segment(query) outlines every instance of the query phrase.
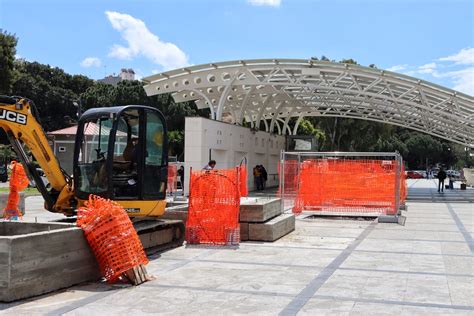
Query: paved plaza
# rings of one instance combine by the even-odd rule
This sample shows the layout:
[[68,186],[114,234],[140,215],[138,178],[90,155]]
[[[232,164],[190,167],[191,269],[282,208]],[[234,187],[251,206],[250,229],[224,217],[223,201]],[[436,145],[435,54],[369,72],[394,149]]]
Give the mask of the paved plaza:
[[[462,192],[458,190],[437,194],[435,180],[409,180],[409,198],[406,226],[359,220],[309,219],[304,214],[297,218],[295,231],[273,243],[245,242],[236,249],[183,246],[152,257],[147,269],[156,279],[137,287],[92,283],[80,285],[54,293],[9,304],[0,304],[0,315],[89,315],[194,314],[217,315],[227,314],[280,315],[411,315],[415,314],[438,315],[474,315],[474,217],[473,188]],[[37,220],[42,212],[32,212]],[[34,202],[37,198],[29,198],[28,204]]]

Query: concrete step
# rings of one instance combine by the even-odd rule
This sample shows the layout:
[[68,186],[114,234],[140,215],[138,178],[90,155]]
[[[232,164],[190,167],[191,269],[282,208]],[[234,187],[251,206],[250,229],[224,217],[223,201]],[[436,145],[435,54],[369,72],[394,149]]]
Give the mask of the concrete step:
[[240,215],[239,220],[240,222],[257,223],[262,223],[281,214],[281,199],[275,198],[241,198]]
[[240,225],[240,240],[243,241],[248,241],[249,239],[249,223],[245,222],[242,222],[238,225]]
[[[264,223],[248,223],[248,240],[257,241],[268,241],[272,242],[286,235],[291,232],[295,229],[295,218],[294,214],[282,214]],[[244,233],[245,231],[245,223],[241,223],[241,240],[244,241],[242,237],[242,227],[244,227]]]

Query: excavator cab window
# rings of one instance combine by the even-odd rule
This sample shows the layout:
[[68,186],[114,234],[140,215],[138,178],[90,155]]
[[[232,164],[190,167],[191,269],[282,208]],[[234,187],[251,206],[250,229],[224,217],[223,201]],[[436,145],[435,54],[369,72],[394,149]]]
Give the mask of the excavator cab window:
[[99,117],[84,122],[82,132],[83,138],[81,143],[77,166],[79,174],[78,175],[76,185],[79,191],[103,195],[107,193],[108,189],[107,169],[106,165],[110,134],[114,120],[108,117]]
[[167,148],[166,127],[163,116],[157,109],[141,106],[127,106],[103,109],[95,109],[90,112],[86,112],[80,120],[76,142],[76,151],[75,158],[76,164],[74,171],[76,195],[82,199],[87,199],[89,194],[95,194],[116,200],[161,200],[166,197],[167,167]]

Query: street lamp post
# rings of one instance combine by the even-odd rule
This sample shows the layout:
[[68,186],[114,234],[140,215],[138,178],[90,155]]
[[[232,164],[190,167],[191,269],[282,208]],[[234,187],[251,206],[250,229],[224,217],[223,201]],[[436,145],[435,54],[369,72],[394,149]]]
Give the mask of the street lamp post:
[[469,160],[470,156],[469,158],[470,155],[469,154],[470,148],[468,147],[464,147],[465,153],[465,167],[469,168],[470,167]]

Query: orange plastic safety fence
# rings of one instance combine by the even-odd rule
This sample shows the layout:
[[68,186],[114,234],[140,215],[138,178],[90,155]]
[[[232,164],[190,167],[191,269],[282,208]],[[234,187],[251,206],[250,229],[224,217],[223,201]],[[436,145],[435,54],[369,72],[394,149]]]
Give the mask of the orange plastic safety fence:
[[240,196],[244,197],[248,195],[247,176],[247,166],[244,164],[239,167],[240,183]]
[[113,283],[126,271],[141,264],[147,264],[148,260],[140,240],[125,210],[118,204],[112,201],[96,196],[91,195],[86,205],[78,210],[77,223],[83,230],[87,240],[99,264],[102,274],[109,283]]
[[407,196],[407,186],[406,177],[405,168],[402,164],[402,168],[400,180],[401,180],[400,187],[400,201],[401,203],[405,203]]
[[391,160],[337,160],[315,159],[302,162],[299,177],[299,188],[297,193],[293,213],[299,213],[303,210],[326,212],[357,213],[362,215],[370,213],[385,214],[396,214],[396,181],[400,181],[397,177],[397,161]]
[[16,220],[22,217],[22,214],[18,206],[20,198],[20,194],[19,193],[27,187],[29,182],[24,169],[22,165],[16,161],[12,161],[11,164],[12,170],[11,174],[9,187],[10,191],[7,203],[5,208],[3,211],[3,215],[4,219]]
[[283,165],[284,169],[281,175],[281,165],[279,161],[278,168],[278,174],[281,182],[283,182],[278,191],[278,196],[281,196],[281,190],[283,187],[285,194],[295,194],[298,190],[298,168],[299,164],[297,160],[287,160]]
[[186,240],[188,244],[231,245],[239,244],[240,238],[239,216],[240,204],[240,183],[239,168],[234,169],[201,171],[195,171],[191,170],[188,218],[186,224]]
[[177,188],[177,165],[175,164],[169,164],[168,167],[167,187],[167,192],[176,192]]

